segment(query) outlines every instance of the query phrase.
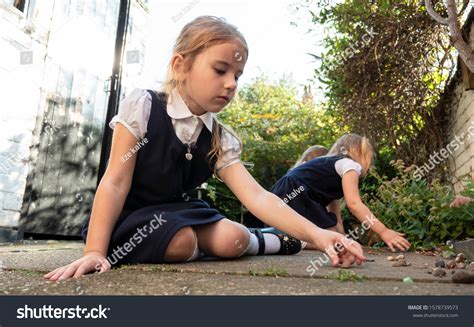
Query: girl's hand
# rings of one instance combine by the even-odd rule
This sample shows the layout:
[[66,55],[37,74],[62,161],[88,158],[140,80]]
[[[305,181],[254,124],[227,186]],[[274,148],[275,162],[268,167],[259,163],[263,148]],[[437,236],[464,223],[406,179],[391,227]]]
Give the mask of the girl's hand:
[[67,265],[58,268],[44,275],[43,277],[48,280],[53,281],[60,280],[72,277],[76,278],[94,270],[100,273],[104,272],[111,269],[111,265],[102,253],[91,252],[86,254],[81,258]]
[[361,245],[355,241],[339,233],[323,229],[321,229],[317,239],[312,243],[316,248],[327,253],[331,260],[332,265],[335,266],[342,262],[351,261],[351,264],[355,262],[359,265],[366,260],[363,254],[363,250]]
[[380,236],[382,239],[387,245],[391,250],[392,252],[396,251],[395,247],[396,247],[402,251],[408,250],[411,246],[409,242],[404,238],[405,234],[397,232],[393,230],[386,228],[381,234],[380,232]]
[[471,198],[465,196],[459,195],[457,196],[456,196],[454,200],[450,203],[450,207],[452,208],[456,208],[469,203],[471,200]]
[[343,252],[339,253],[340,265],[342,267],[347,268],[353,265],[356,260],[355,256],[349,252],[345,250]]

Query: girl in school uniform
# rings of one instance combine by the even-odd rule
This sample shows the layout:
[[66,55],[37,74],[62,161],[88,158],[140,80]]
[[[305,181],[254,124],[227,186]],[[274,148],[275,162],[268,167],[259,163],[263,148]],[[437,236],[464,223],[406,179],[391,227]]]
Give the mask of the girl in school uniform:
[[[398,249],[404,251],[410,247],[410,243],[404,238],[404,234],[389,229],[373,215],[369,208],[363,203],[359,194],[359,179],[367,174],[373,160],[373,149],[367,138],[354,134],[348,134],[339,138],[326,155],[303,162],[292,169],[271,187],[271,192],[283,199],[284,203],[309,220],[318,227],[344,234],[344,229],[339,207],[339,200],[343,197],[352,214],[365,226],[378,234],[392,251]],[[312,245],[303,243],[303,248],[314,249]],[[262,231],[277,231],[277,230],[270,228]],[[294,190],[299,190],[296,195]]]
[[[355,257],[354,261],[359,264],[365,260],[361,246],[355,242],[350,242],[340,234],[319,228],[287,206],[280,207],[278,197],[262,188],[247,171],[240,160],[242,143],[234,133],[215,118],[214,114],[220,112],[236,94],[238,79],[243,72],[248,55],[247,43],[238,29],[217,17],[201,16],[184,26],[175,44],[163,92],[148,90],[134,90],[121,104],[118,115],[109,123],[114,130],[111,152],[107,168],[97,189],[90,216],[84,225],[82,234],[85,244],[83,257],[65,266],[58,268],[43,276],[50,280],[77,277],[92,271],[105,272],[113,266],[128,263],[186,262],[194,260],[203,254],[223,258],[235,258],[245,255],[256,255],[263,244],[266,254],[291,254],[299,251],[301,247],[299,240],[304,240],[316,248],[327,251],[334,266],[349,253]],[[225,183],[237,197],[256,217],[294,237],[283,236],[279,233],[269,232],[258,238],[244,226],[230,220],[202,200],[188,197],[187,193],[207,180],[213,173]]]

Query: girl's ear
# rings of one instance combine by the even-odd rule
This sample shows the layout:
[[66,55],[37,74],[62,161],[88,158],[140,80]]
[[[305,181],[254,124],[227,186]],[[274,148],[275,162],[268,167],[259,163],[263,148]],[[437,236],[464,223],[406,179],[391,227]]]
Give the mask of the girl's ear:
[[185,61],[183,55],[179,54],[175,54],[172,59],[171,65],[175,80],[179,81],[183,81],[184,80],[185,72]]

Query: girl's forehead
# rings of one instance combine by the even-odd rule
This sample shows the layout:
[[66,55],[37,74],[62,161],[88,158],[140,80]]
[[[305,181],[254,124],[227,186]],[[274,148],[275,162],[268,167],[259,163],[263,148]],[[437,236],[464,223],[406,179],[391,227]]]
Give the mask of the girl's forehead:
[[245,62],[247,54],[245,48],[238,42],[224,42],[226,43],[221,43],[213,45],[207,48],[206,49],[203,54],[208,60],[230,60],[229,64],[234,62],[237,63],[241,62]]

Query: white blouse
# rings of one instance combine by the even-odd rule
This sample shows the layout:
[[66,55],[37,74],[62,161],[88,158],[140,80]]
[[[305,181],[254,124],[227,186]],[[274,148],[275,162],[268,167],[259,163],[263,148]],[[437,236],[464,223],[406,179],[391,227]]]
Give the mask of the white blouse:
[[[177,136],[183,144],[192,144],[196,142],[204,125],[212,134],[213,114],[208,112],[199,116],[193,114],[184,102],[176,88],[168,98],[167,109],[167,113],[171,118],[173,127]],[[143,139],[147,131],[147,126],[150,115],[152,101],[151,96],[145,89],[135,89],[120,103],[118,114],[112,118],[109,124],[110,128],[114,129],[117,123],[120,123],[128,129],[133,136],[138,140]],[[223,129],[221,139],[221,146],[222,150],[221,155],[217,158],[216,167],[217,172],[235,163],[240,162],[240,157],[242,149],[240,140],[236,137],[227,131]]]
[[361,175],[362,168],[360,164],[357,162],[349,158],[342,158],[344,159],[337,160],[335,164],[335,167],[336,171],[341,177],[346,173],[351,170],[352,170],[356,171],[359,176]]

